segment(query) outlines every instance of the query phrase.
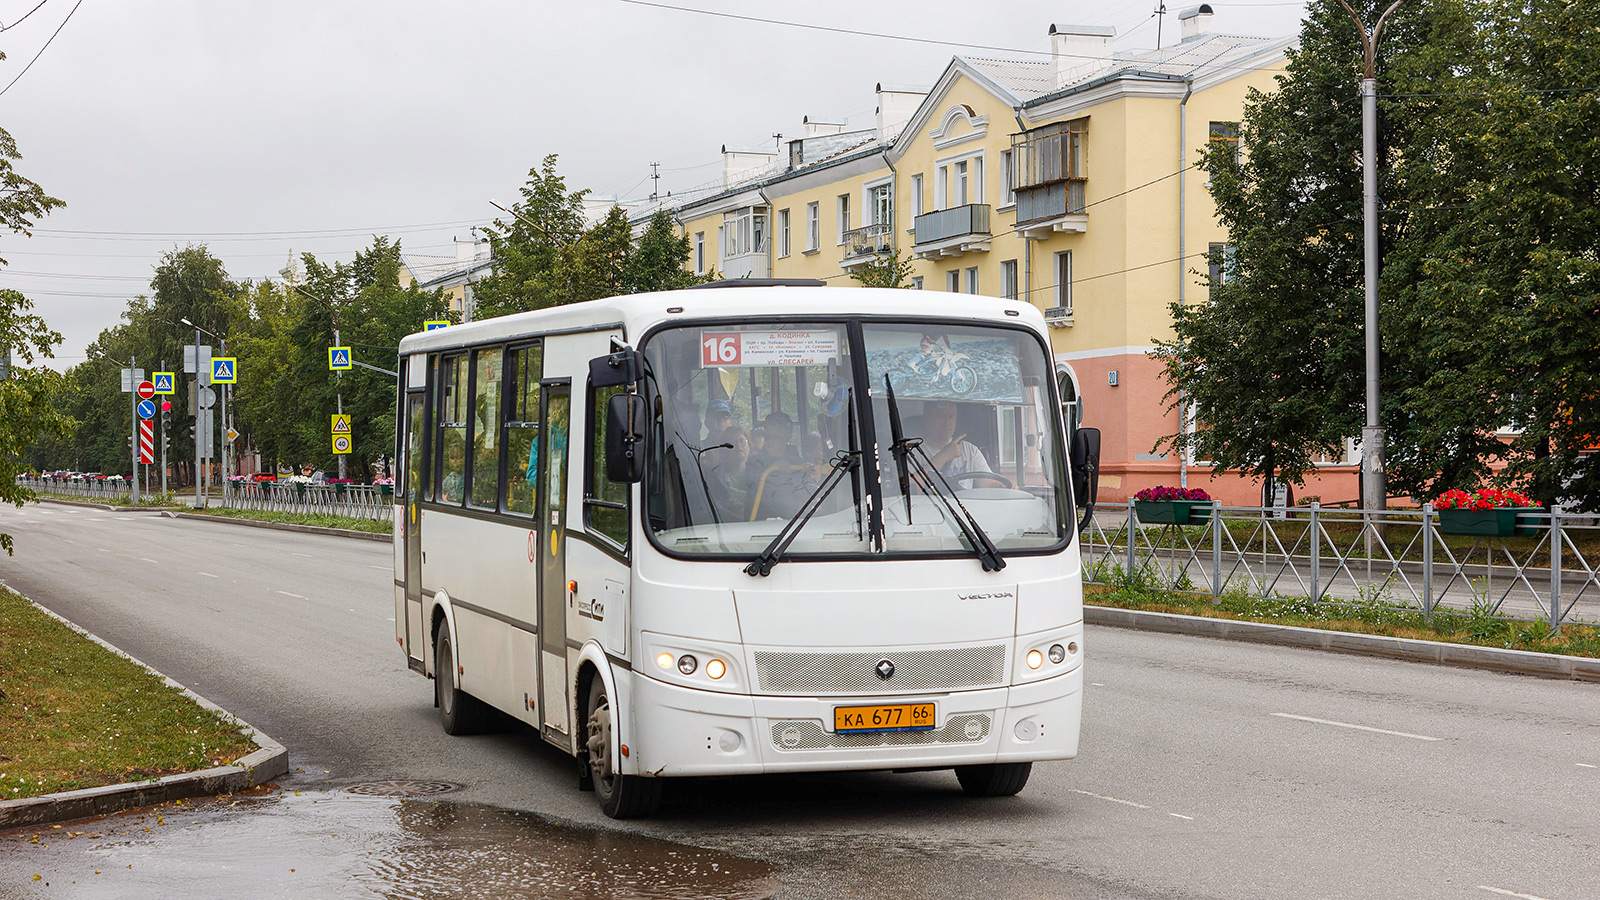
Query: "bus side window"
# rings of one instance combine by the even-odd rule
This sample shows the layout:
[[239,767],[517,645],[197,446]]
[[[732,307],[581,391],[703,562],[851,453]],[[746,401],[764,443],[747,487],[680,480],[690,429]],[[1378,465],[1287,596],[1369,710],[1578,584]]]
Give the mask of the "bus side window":
[[439,391],[439,401],[434,411],[438,426],[438,439],[435,445],[439,452],[438,485],[436,496],[440,503],[460,504],[463,499],[466,453],[468,369],[468,361],[466,355],[457,355],[443,359]]
[[535,345],[512,349],[507,388],[511,395],[506,414],[504,446],[506,455],[505,511],[530,516],[534,515],[538,483],[537,442],[540,411],[540,380],[542,376],[541,346]]
[[501,428],[503,361],[503,349],[497,348],[474,351],[474,395],[470,412],[472,453],[470,504],[476,507],[495,509],[499,501]]
[[607,426],[607,407],[611,397],[628,389],[624,386],[597,388],[590,386],[587,399],[588,431],[584,511],[585,527],[590,533],[603,535],[625,551],[628,546],[630,484],[611,482],[605,471],[605,430]]

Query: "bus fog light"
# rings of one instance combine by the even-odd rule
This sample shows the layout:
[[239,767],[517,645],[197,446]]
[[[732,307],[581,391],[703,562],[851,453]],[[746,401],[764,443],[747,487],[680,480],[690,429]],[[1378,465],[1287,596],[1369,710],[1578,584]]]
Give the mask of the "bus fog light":
[[1078,651],[1078,645],[1074,642],[1069,642],[1067,649],[1070,654],[1076,655]]
[[708,661],[705,668],[706,673],[710,679],[721,679],[726,673],[726,665],[721,659],[713,659]]
[[1026,657],[1026,663],[1029,668],[1035,670],[1039,669],[1043,663],[1043,656],[1037,649],[1029,651]]
[[1021,741],[1028,742],[1037,738],[1039,733],[1038,723],[1030,718],[1017,722],[1014,728],[1014,733],[1017,739]]
[[685,675],[691,675],[697,670],[698,663],[695,657],[688,654],[679,657],[677,661],[678,670]]
[[[737,732],[725,731],[719,739],[718,745],[723,752],[732,753],[738,750],[742,743],[742,738]],[[708,664],[708,672],[711,666]]]
[[1048,651],[1048,657],[1052,663],[1059,664],[1065,660],[1066,656],[1066,650],[1061,644],[1053,644]]
[[658,665],[663,668],[668,668],[672,666],[674,661],[672,654],[667,652],[663,652],[658,655],[657,660]]

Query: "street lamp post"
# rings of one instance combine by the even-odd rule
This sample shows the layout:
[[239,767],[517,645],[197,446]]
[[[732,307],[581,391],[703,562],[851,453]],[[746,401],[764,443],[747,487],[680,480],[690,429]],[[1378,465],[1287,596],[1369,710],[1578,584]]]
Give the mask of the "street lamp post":
[[[221,420],[219,440],[223,448],[222,484],[223,498],[225,508],[230,497],[230,489],[228,479],[231,469],[231,443],[226,439],[229,426],[227,410],[228,385],[224,383],[221,387],[221,401],[220,412]],[[196,329],[196,376],[199,381],[199,336],[202,332],[218,340],[222,356],[226,358],[226,338],[215,334],[199,327],[184,317],[179,321]],[[197,450],[196,455],[197,466],[199,461],[199,430],[197,426],[196,431]],[[196,394],[198,406],[199,390],[197,386]]]
[[1396,0],[1381,14],[1370,32],[1346,0],[1338,0],[1360,32],[1363,52],[1364,76],[1361,85],[1363,148],[1363,209],[1364,231],[1366,418],[1362,433],[1361,504],[1364,509],[1383,509],[1387,502],[1385,452],[1386,434],[1380,424],[1378,299],[1379,249],[1378,198],[1376,167],[1377,140],[1375,64],[1377,47],[1381,39],[1383,27],[1403,0]]
[[[322,298],[312,294],[296,285],[291,285],[296,291],[328,308],[332,316],[334,335],[334,346],[342,346],[341,337],[340,314],[339,308],[335,305]],[[338,478],[342,480],[347,478],[347,466],[345,454],[338,454],[336,459],[338,470]],[[336,388],[336,413],[342,415],[342,391]],[[338,383],[342,383],[342,372],[335,372]]]

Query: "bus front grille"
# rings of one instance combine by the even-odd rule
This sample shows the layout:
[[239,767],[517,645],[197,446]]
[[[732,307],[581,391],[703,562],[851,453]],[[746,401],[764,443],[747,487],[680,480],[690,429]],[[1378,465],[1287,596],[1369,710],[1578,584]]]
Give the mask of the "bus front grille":
[[[831,693],[850,694],[905,693],[923,691],[952,691],[1000,686],[1006,684],[1005,647],[1002,643],[982,646],[921,651],[885,652],[835,652],[801,653],[758,651],[754,654],[758,689],[765,693],[817,695]],[[890,678],[880,678],[876,667],[887,659],[894,667]]]
[[827,733],[816,720],[775,720],[771,732],[774,748],[787,751],[981,743],[989,736],[993,720],[990,715],[982,713],[951,715],[942,728],[924,731]]

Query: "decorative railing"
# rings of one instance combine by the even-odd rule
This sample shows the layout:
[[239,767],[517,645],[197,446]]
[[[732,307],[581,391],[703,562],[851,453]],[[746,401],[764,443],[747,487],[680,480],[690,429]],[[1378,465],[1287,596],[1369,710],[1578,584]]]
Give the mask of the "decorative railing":
[[887,222],[869,225],[844,232],[844,260],[890,253],[892,249],[892,222]]
[[131,483],[126,480],[63,478],[30,478],[17,478],[18,484],[38,494],[103,501],[118,500],[127,500],[131,498]]
[[1018,224],[1052,219],[1071,214],[1084,214],[1086,210],[1085,200],[1087,179],[1074,178],[1015,190],[1016,206],[1016,220]]
[[1214,503],[1193,507],[1188,525],[1140,522],[1133,500],[1125,508],[1099,509],[1080,538],[1086,581],[1110,583],[1132,580],[1162,589],[1203,594],[1216,599],[1239,591],[1253,599],[1301,599],[1313,605],[1357,604],[1420,612],[1431,621],[1436,611],[1544,623],[1557,630],[1563,622],[1600,622],[1600,517],[1539,509],[1517,511],[1513,533],[1505,536],[1449,534],[1435,509],[1368,510],[1323,508],[1318,505],[1289,508],[1227,507]]
[[387,486],[310,484],[298,482],[260,482],[235,485],[222,505],[229,508],[311,514],[322,514],[389,521],[393,519],[393,493]]

